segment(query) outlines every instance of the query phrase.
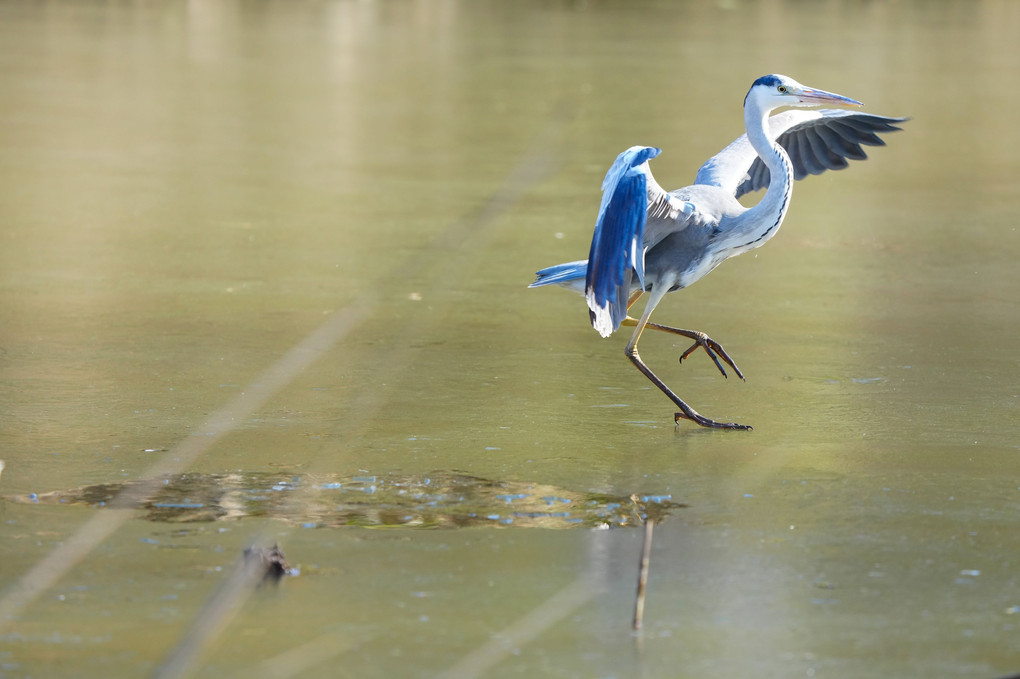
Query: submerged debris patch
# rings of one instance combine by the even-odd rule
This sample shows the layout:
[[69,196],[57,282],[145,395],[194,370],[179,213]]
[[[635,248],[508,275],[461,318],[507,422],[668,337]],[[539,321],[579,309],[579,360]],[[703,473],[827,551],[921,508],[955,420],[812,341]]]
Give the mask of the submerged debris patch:
[[[640,526],[649,514],[661,518],[684,505],[672,501],[671,495],[645,493],[628,496],[580,492],[550,485],[513,481],[495,481],[458,472],[441,471],[423,475],[385,475],[319,476],[278,473],[240,472],[217,474],[186,473],[168,477],[153,496],[133,504],[150,521],[178,523],[224,521],[256,517],[274,518],[310,528],[347,525],[371,527],[397,526],[423,528],[482,526],[559,528]],[[69,504],[105,507],[117,497],[119,506],[140,481],[91,485],[64,491],[9,497],[9,501],[55,505]]]

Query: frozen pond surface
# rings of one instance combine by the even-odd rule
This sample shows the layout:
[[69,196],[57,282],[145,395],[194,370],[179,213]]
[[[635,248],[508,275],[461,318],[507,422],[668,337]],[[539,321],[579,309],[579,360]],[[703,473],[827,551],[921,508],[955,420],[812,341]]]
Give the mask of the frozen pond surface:
[[[1018,93],[1020,5],[1011,2],[761,3],[461,2],[455,0],[291,3],[6,3],[0,6],[0,404],[2,605],[8,612],[42,564],[99,517],[120,517],[118,527],[0,625],[0,676],[149,676],[180,645],[244,548],[255,541],[278,543],[299,575],[257,590],[192,666],[197,676],[515,677],[996,677],[1020,671],[1020,373]],[[583,299],[558,289],[527,290],[535,269],[586,256],[604,170],[619,151],[637,143],[662,147],[653,170],[666,189],[689,184],[701,163],[742,132],[741,100],[751,80],[771,71],[863,100],[872,113],[913,118],[865,163],[798,183],[783,231],[763,249],[736,259],[661,304],[653,320],[705,331],[725,346],[749,379],[724,381],[703,353],[676,364],[687,343],[646,335],[641,354],[700,413],[755,425],[753,433],[673,429],[673,407],[623,358],[624,335],[602,341],[588,324]],[[630,632],[643,515],[658,516],[643,632]],[[125,515],[106,504],[155,467],[171,474],[161,491]]]

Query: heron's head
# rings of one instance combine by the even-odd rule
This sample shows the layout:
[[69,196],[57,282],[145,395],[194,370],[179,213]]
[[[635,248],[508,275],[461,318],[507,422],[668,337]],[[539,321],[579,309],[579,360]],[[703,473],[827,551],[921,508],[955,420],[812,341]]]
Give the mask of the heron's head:
[[787,76],[773,74],[760,77],[752,85],[745,99],[745,108],[750,101],[754,101],[760,109],[769,110],[784,106],[805,107],[823,105],[864,106],[861,102],[841,95],[805,86]]

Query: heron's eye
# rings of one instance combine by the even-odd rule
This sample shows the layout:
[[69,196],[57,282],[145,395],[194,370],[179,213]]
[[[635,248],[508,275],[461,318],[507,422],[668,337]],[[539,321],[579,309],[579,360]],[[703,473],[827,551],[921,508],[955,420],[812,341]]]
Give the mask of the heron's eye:
[[788,89],[787,86],[783,85],[779,85],[776,90],[780,93],[786,93]]

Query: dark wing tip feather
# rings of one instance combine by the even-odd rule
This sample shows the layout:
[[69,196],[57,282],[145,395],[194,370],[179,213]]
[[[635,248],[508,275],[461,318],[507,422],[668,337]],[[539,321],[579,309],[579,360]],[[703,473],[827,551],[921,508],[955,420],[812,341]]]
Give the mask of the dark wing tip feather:
[[817,171],[810,171],[811,174],[820,174],[828,169],[835,170],[842,169],[848,166],[848,161],[839,150],[838,145],[835,149],[823,131],[824,127],[819,126],[810,131],[809,139],[817,161]]
[[820,126],[815,130],[825,141],[826,145],[847,159],[862,160],[867,157],[859,143],[857,143],[852,135],[847,135],[844,129],[835,124],[828,127]]

